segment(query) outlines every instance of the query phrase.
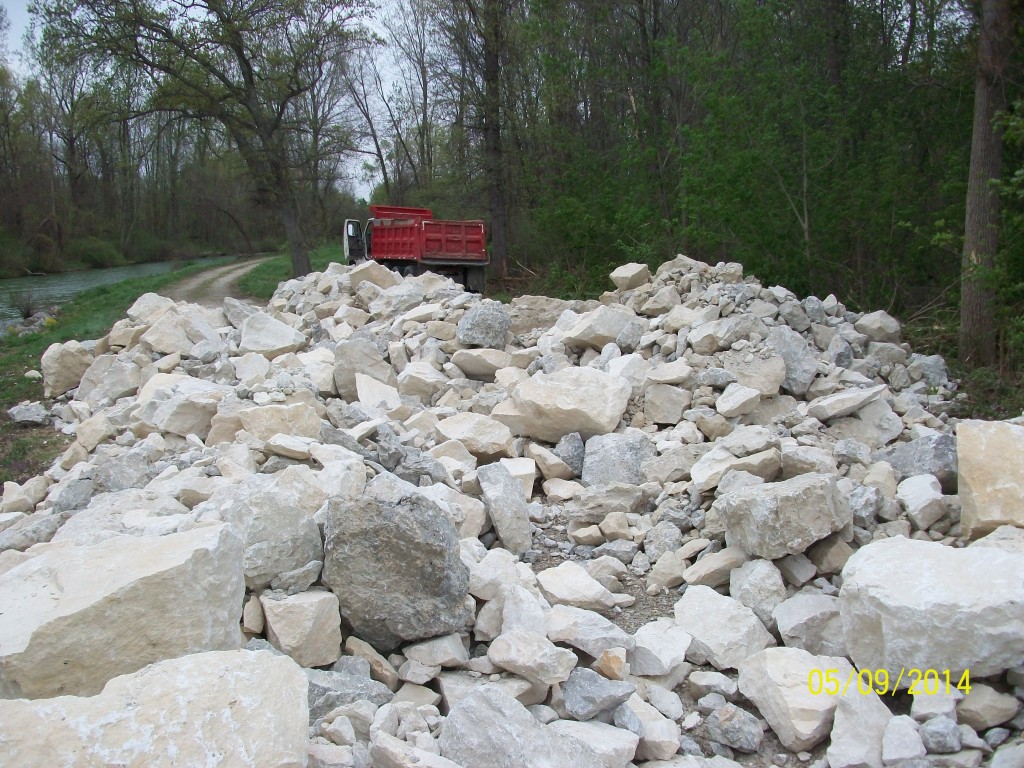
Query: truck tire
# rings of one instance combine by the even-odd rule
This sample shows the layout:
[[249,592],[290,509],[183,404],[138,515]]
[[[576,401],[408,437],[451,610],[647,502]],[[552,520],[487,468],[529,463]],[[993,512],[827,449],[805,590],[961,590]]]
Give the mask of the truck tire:
[[413,265],[409,265],[402,268],[401,273],[403,277],[414,277],[417,273],[416,267]]
[[468,292],[483,294],[485,286],[485,272],[484,267],[469,267],[464,270],[465,274],[464,285]]

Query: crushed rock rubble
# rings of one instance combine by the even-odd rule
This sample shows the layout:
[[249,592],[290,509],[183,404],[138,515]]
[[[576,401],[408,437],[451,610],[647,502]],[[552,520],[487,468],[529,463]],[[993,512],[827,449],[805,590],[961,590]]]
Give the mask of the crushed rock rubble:
[[941,357],[915,354],[888,313],[851,313],[833,296],[799,298],[784,288],[763,286],[734,263],[711,265],[680,256],[658,267],[624,264],[610,275],[616,289],[585,303],[525,295],[502,305],[433,274],[403,278],[370,261],[282,282],[265,309],[228,299],[216,310],[144,294],[104,338],[53,344],[41,358],[46,403],[23,403],[9,414],[18,422],[51,424],[76,439],[47,472],[22,484],[4,483],[0,524],[0,762],[34,767],[60,764],[312,766],[318,768],[733,768],[744,766],[1021,768],[1024,762],[1024,421],[958,421],[945,413],[957,392]]

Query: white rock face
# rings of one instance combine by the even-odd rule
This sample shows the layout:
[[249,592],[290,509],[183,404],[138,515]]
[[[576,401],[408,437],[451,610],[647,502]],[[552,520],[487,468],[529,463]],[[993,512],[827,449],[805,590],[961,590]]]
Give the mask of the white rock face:
[[479,468],[478,475],[484,501],[489,515],[496,531],[507,549],[519,555],[524,554],[532,544],[531,528],[527,505],[522,493],[521,486],[512,476],[506,467],[500,463],[494,463]]
[[846,656],[846,651],[838,598],[823,594],[799,593],[779,604],[773,611],[773,618],[784,643],[788,647],[800,648],[815,655],[828,656]]
[[546,598],[553,604],[569,605],[587,610],[602,611],[612,608],[615,604],[615,599],[611,592],[604,587],[576,562],[566,561],[554,568],[549,568],[537,573],[537,581]]
[[549,729],[561,735],[568,735],[586,744],[597,753],[599,762],[595,764],[595,768],[626,768],[635,754],[640,738],[630,731],[594,720],[583,722],[567,720],[558,720],[550,724]]
[[775,641],[751,610],[733,598],[721,595],[709,587],[696,585],[689,587],[674,607],[675,622],[693,638],[686,656],[696,663],[710,663],[718,669],[738,668],[745,659],[767,647],[775,645]]
[[854,324],[857,331],[867,336],[873,341],[880,342],[899,343],[900,335],[900,326],[897,320],[882,310],[878,310],[865,315]]
[[244,429],[260,440],[268,440],[275,435],[284,434],[294,437],[306,437],[316,439],[320,436],[321,422],[315,411],[311,406],[301,403],[294,403],[289,405],[277,404],[247,408],[240,411],[238,416]]
[[442,728],[438,741],[442,756],[462,765],[477,768],[505,768],[512,766],[527,768],[575,768],[601,765],[600,758],[588,745],[571,735],[543,726],[513,697],[491,684],[475,689],[453,706]]
[[204,440],[210,431],[213,418],[221,401],[231,393],[231,388],[204,380],[176,374],[156,374],[140,389],[137,409],[132,413],[137,422],[132,424],[132,431],[140,437],[156,432],[170,433],[182,436],[193,434]]
[[834,475],[810,473],[777,483],[769,483],[728,493],[716,500],[712,507],[718,511],[725,526],[728,543],[750,554],[773,560],[792,554],[801,553],[814,543],[841,529],[851,521],[850,510],[840,494]]
[[498,405],[492,413],[493,417],[506,424],[519,434],[553,442],[570,433],[579,432],[584,439],[613,431],[624,413],[631,393],[631,384],[621,377],[608,374],[593,368],[565,368],[550,374],[538,373],[517,386],[510,399]]
[[668,675],[685,661],[687,650],[693,638],[670,619],[662,618],[643,625],[634,634],[635,646],[629,655],[630,670],[632,674],[653,676]]
[[1003,524],[1024,528],[1024,487],[1019,480],[1024,474],[1024,427],[1001,422],[987,422],[968,420],[957,425],[957,454],[959,478],[958,488],[962,507],[961,524],[964,536],[977,538],[991,532]]
[[[34,698],[65,694],[86,695],[98,693],[109,680],[157,661],[200,651],[234,649],[240,644],[239,622],[243,594],[241,541],[227,525],[216,525],[162,537],[118,537],[90,546],[58,545],[0,575],[0,683],[0,696]],[[175,631],[169,631],[157,617],[173,617]]]
[[466,412],[439,421],[436,428],[438,434],[446,440],[456,440],[463,443],[470,453],[480,459],[490,460],[500,456],[511,456],[513,437],[508,427],[495,419],[479,414]]
[[760,401],[761,394],[759,390],[735,382],[728,385],[715,403],[715,408],[722,416],[729,418],[742,415],[753,411]]
[[[845,639],[851,657],[858,668],[887,669],[893,682],[903,668],[951,670],[956,678],[967,668],[973,676],[984,677],[1024,663],[1024,603],[1019,599],[1024,592],[1024,554],[986,547],[951,548],[935,543],[896,537],[870,543],[854,553],[843,570],[840,603]],[[947,631],[944,627],[964,627],[971,631]],[[900,687],[908,687],[911,681],[905,675]]]
[[242,354],[252,352],[263,355],[270,360],[288,352],[294,352],[305,346],[306,340],[304,334],[289,325],[278,320],[263,312],[258,312],[243,320],[241,327],[241,338],[238,349]]
[[[854,670],[845,658],[816,656],[797,648],[767,648],[743,660],[739,667],[739,691],[754,704],[787,749],[795,752],[810,749],[823,741],[830,733],[836,708],[841,695],[824,692],[825,672],[835,676],[841,687]],[[812,694],[811,681],[814,685]]]
[[729,595],[752,610],[768,630],[774,628],[772,610],[787,598],[787,593],[781,572],[771,561],[760,559],[747,562],[729,573]]
[[883,765],[891,765],[900,761],[923,757],[927,754],[919,733],[917,724],[911,716],[901,715],[890,719],[883,736],[881,757]]
[[482,348],[483,349],[469,349],[456,351],[452,357],[452,362],[466,374],[467,378],[489,382],[494,381],[496,372],[501,369],[511,366],[512,359],[510,354],[502,350]]
[[278,575],[301,568],[313,561],[323,561],[323,547],[319,529],[312,516],[328,497],[314,474],[308,467],[297,465],[288,468],[274,475],[252,475],[236,485],[219,490],[193,510],[201,521],[230,523],[242,537],[244,548],[244,570],[247,587],[257,589],[266,586]]
[[602,305],[593,311],[582,315],[576,323],[568,330],[563,338],[563,343],[568,346],[583,347],[589,347],[598,350],[602,349],[606,344],[613,343],[618,336],[635,317],[631,311],[621,311],[625,308],[614,309],[606,305]]
[[826,753],[830,768],[883,768],[882,753],[883,739],[892,716],[886,705],[872,689],[866,692],[840,696],[837,706],[828,749]]
[[212,756],[231,756],[218,764],[251,767],[299,768],[306,765],[308,715],[306,677],[292,660],[269,653],[238,650],[195,654],[163,661],[131,674],[112,679],[98,695],[86,698],[65,696],[37,701],[0,701],[0,743],[4,744],[4,762],[26,768],[47,768],[60,765],[115,765],[136,768],[209,765]]
[[917,530],[926,530],[943,516],[946,512],[941,486],[937,478],[932,475],[917,475],[905,479],[898,484],[896,497],[906,510],[908,518]]
[[604,617],[595,612],[566,605],[554,605],[545,615],[547,635],[550,640],[568,644],[596,658],[609,649],[621,648],[627,651],[635,647],[635,638]]
[[823,422],[854,414],[868,404],[880,398],[887,388],[885,384],[863,389],[851,389],[817,398],[808,405],[808,415]]
[[267,629],[267,639],[277,648],[291,657],[302,667],[312,667],[325,666],[333,663],[341,656],[341,643],[340,614],[338,600],[334,594],[324,590],[312,590],[292,595],[276,596],[271,593],[264,593],[260,598]]
[[570,651],[556,646],[548,640],[546,636],[536,632],[521,630],[504,631],[491,644],[488,650],[488,659],[497,666],[519,675],[537,684],[552,685],[566,680],[577,662],[577,657]]
[[641,738],[635,755],[636,760],[668,760],[679,750],[681,731],[680,726],[660,713],[655,707],[641,699],[639,695],[633,694],[628,700],[617,708],[614,715],[616,725],[632,731]]
[[646,264],[636,263],[629,263],[618,266],[611,274],[610,278],[615,285],[617,289],[625,291],[638,287],[649,281],[651,276],[650,269]]

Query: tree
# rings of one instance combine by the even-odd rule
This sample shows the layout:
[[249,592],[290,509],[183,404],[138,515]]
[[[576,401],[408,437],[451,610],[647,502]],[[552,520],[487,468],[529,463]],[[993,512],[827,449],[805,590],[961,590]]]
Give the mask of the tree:
[[959,353],[961,363],[969,367],[991,366],[997,362],[997,340],[994,293],[986,281],[995,265],[999,242],[999,196],[994,184],[1000,177],[1002,162],[1002,139],[1000,125],[995,118],[1005,106],[1004,73],[1011,59],[1011,0],[982,0],[975,83],[974,114],[962,260]]
[[52,44],[59,39],[65,50],[78,51],[101,61],[137,67],[155,83],[153,108],[218,121],[236,146],[254,183],[258,199],[275,212],[287,236],[294,275],[306,274],[311,268],[299,216],[289,139],[296,128],[292,104],[316,85],[353,37],[352,25],[367,6],[364,0],[80,0],[57,0],[38,9],[50,30]]

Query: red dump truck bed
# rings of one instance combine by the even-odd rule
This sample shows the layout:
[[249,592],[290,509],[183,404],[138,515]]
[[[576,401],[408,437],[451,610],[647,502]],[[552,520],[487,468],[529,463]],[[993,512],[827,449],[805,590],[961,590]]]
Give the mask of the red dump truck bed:
[[431,209],[393,206],[370,205],[371,217],[363,227],[358,220],[346,220],[344,250],[348,263],[356,263],[364,259],[372,259],[404,275],[416,275],[426,271],[445,274],[462,283],[470,290],[482,293],[484,286],[484,268],[488,263],[484,222],[477,220],[458,221],[434,220]]
[[378,261],[416,261],[426,264],[486,264],[488,260],[486,251],[484,225],[482,221],[462,221],[434,220],[430,209],[370,205],[373,217],[370,223],[371,230],[370,257]]

